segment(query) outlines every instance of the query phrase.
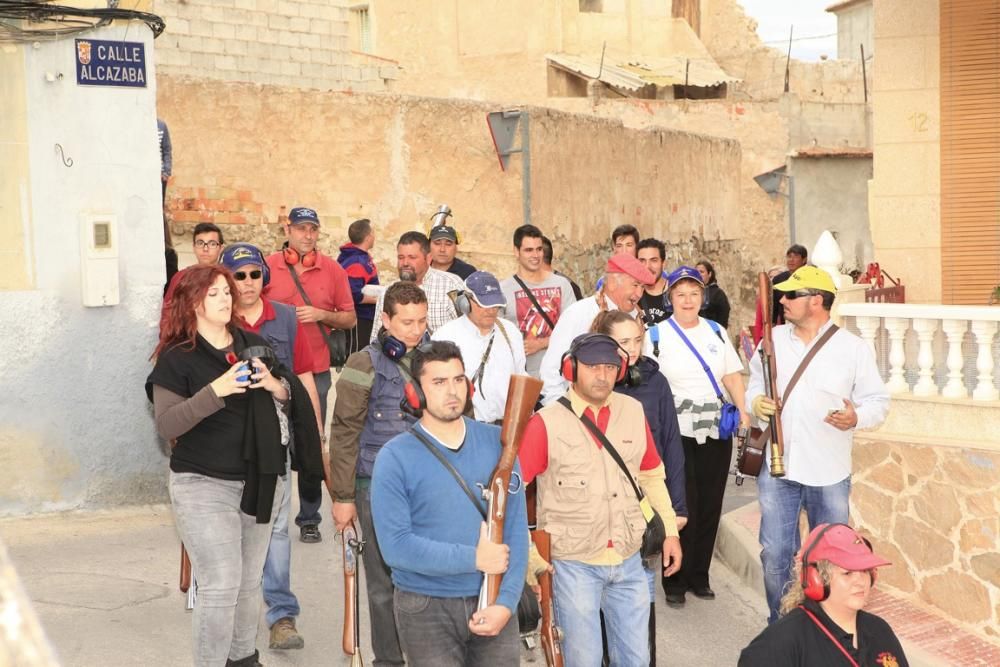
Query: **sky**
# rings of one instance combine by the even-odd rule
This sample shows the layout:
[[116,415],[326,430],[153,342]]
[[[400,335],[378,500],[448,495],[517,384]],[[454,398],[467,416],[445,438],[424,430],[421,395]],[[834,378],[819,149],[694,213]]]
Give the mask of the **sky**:
[[834,60],[837,56],[836,19],[834,14],[825,11],[826,7],[834,4],[837,0],[738,0],[745,10],[747,14],[758,21],[758,34],[765,43],[783,51],[787,50],[790,26],[794,26],[792,49],[792,58],[809,61],[818,61],[823,54]]

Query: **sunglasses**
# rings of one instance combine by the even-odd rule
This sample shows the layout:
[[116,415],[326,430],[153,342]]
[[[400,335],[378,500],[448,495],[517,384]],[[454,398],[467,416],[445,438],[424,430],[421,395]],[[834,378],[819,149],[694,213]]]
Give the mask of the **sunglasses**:
[[248,273],[241,271],[234,272],[233,276],[236,281],[242,281],[246,280],[249,275],[250,279],[256,280],[262,278],[262,270],[253,270]]
[[806,297],[818,295],[818,292],[811,290],[796,290],[791,292],[787,292],[784,294],[784,298],[789,300],[793,300],[802,297]]

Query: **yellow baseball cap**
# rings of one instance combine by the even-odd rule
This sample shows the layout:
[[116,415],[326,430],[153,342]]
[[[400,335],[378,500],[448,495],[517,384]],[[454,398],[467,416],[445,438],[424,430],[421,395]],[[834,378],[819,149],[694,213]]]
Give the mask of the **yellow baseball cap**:
[[837,290],[832,278],[825,270],[812,266],[803,266],[796,270],[787,280],[774,285],[774,289],[785,292],[790,292],[801,289],[816,289],[836,294]]

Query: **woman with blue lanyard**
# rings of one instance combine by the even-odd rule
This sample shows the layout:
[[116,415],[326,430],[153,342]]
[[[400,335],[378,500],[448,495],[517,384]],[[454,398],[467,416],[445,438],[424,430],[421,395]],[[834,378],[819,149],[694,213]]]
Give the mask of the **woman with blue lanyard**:
[[709,580],[709,571],[722,510],[722,502],[732,456],[732,437],[739,427],[750,427],[750,417],[744,407],[744,391],[743,366],[725,330],[713,321],[699,317],[705,286],[698,270],[683,265],[668,275],[668,296],[674,315],[656,326],[659,339],[657,361],[673,392],[685,458],[686,496],[689,523],[680,533],[684,557],[680,572],[662,581],[668,605],[675,608],[683,607],[689,589],[698,598],[710,600],[716,597]]

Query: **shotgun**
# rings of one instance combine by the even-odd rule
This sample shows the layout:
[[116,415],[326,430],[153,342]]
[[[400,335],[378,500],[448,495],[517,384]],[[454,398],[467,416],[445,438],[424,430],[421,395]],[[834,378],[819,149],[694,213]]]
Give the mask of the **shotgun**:
[[360,632],[358,623],[359,615],[359,602],[358,569],[359,559],[364,543],[360,538],[355,521],[351,521],[341,534],[344,560],[344,619],[342,645],[344,653],[351,656],[351,667],[362,667],[363,663],[360,648]]
[[[501,455],[487,487],[483,488],[483,496],[488,505],[487,522],[487,535],[494,544],[502,544],[510,480],[524,430],[540,395],[543,384],[540,380],[528,376],[511,375],[500,438],[502,448]],[[484,575],[477,608],[481,610],[496,603],[503,575]]]
[[[537,575],[540,592],[541,623],[540,630],[541,641],[544,652],[547,667],[563,667],[564,663],[561,646],[562,636],[562,631],[556,624],[552,584],[552,574],[547,571]],[[545,531],[536,529],[531,532],[532,539],[541,557],[547,562],[551,562],[550,535]]]
[[[760,353],[764,378],[765,394],[772,399],[779,402],[779,395],[777,389],[777,371],[773,345],[772,328],[772,320],[766,316],[763,320],[763,336],[760,347]],[[783,460],[784,449],[783,442],[783,432],[781,420],[781,405],[776,413],[769,418],[770,452],[771,457],[770,466],[770,476],[777,478],[786,476]],[[772,307],[773,294],[771,282],[766,273],[762,272],[759,275],[759,288],[762,299],[766,299],[764,305]]]

